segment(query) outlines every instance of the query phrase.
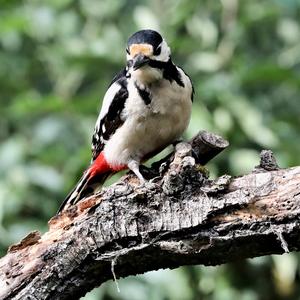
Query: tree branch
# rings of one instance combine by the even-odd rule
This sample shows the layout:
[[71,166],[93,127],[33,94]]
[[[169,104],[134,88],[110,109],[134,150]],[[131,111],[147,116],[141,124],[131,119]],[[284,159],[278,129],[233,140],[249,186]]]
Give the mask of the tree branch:
[[214,135],[203,132],[189,144],[183,143],[177,144],[175,153],[152,167],[148,173],[157,178],[141,187],[133,174],[125,175],[121,181],[103,190],[99,194],[81,201],[78,205],[49,221],[49,231],[42,236],[37,232],[31,233],[18,244],[11,247],[7,255],[0,260],[0,299],[78,299],[93,288],[110,279],[143,273],[147,271],[193,264],[216,265],[243,258],[300,250],[300,167],[288,169],[279,169],[271,153],[267,151],[262,153],[260,165],[250,174],[236,178],[225,175],[213,181],[208,179],[199,162],[205,163],[228,146],[228,142]]

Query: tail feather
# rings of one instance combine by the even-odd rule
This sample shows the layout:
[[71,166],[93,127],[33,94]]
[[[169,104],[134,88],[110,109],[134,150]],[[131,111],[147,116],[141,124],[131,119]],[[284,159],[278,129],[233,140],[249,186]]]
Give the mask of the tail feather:
[[115,173],[126,168],[126,165],[118,165],[113,167],[108,164],[104,156],[102,151],[92,163],[91,165],[83,175],[77,184],[64,200],[61,205],[57,213],[58,214],[67,207],[75,204],[82,199],[92,194],[103,185],[104,181],[109,177]]
[[61,211],[62,211],[68,206],[74,205],[82,199],[88,196],[94,194],[95,190],[100,188],[104,182],[110,175],[109,173],[106,173],[96,176],[96,178],[92,176],[91,175],[88,169],[80,179],[76,185],[70,192],[61,204],[56,214],[58,215]]

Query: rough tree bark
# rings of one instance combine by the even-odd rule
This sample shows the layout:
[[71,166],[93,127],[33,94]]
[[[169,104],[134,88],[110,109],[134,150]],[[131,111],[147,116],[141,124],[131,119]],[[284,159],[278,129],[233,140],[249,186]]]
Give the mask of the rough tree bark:
[[18,244],[11,246],[6,256],[0,260],[0,299],[77,299],[93,288],[110,279],[141,273],[162,268],[172,268],[192,264],[215,265],[243,258],[300,250],[300,167],[285,169],[279,169],[270,151],[262,152],[260,165],[250,174],[235,178],[225,175],[213,181],[208,179],[199,162],[204,164],[227,146],[226,141],[214,135],[202,132],[190,144],[181,143],[176,146],[176,151],[143,173],[150,177],[157,176],[152,182],[140,186],[134,175],[126,175],[117,183],[98,194],[82,201],[78,205],[49,220],[49,231],[42,236],[37,232],[31,233]]

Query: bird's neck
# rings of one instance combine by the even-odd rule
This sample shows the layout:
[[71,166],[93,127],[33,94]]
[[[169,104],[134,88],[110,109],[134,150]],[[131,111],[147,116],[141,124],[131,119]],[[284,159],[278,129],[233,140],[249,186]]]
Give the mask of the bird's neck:
[[132,78],[140,85],[148,86],[156,83],[160,81],[163,77],[163,73],[161,69],[158,69],[147,66],[132,72]]

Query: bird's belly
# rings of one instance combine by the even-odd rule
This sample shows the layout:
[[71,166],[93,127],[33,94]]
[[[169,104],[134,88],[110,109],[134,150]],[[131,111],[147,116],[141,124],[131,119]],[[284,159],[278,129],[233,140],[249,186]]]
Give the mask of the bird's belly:
[[161,150],[178,138],[179,138],[188,125],[191,111],[191,103],[190,99],[183,99],[183,101],[173,101],[166,99],[167,105],[154,105],[145,113],[137,112],[136,114],[132,113],[126,120],[122,127],[118,129],[112,139],[108,141],[104,149],[106,158],[111,164],[119,165],[126,164],[132,159],[140,161],[151,153]]

